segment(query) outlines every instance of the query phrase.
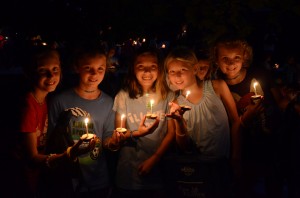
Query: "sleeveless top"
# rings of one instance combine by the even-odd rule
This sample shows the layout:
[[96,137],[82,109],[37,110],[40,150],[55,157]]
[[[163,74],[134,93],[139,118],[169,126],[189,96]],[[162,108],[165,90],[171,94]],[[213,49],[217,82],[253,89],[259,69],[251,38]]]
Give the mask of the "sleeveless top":
[[185,97],[181,95],[177,98],[179,105],[187,105],[193,108],[189,111],[185,112],[183,116],[187,123],[187,130],[190,137],[194,143],[197,149],[203,157],[209,160],[221,159],[229,157],[230,141],[230,131],[229,122],[226,110],[221,99],[215,92],[212,85],[212,81],[208,80],[203,82],[203,95],[200,101],[196,104],[189,102]]

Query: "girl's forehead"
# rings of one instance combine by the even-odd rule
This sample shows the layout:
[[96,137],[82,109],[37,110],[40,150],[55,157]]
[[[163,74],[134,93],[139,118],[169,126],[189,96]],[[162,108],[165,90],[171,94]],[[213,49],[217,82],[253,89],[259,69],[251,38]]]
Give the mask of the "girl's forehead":
[[149,54],[143,54],[138,56],[137,56],[135,61],[135,65],[136,64],[144,62],[149,62],[158,63],[158,58],[156,56]]
[[49,65],[60,65],[60,60],[58,56],[51,56],[53,57],[48,57],[44,59],[39,60],[38,65],[38,67]]
[[176,59],[172,59],[172,61],[171,59],[167,65],[168,65],[168,68],[173,67],[191,67],[194,65],[190,62],[184,61]]
[[242,54],[244,50],[240,47],[236,46],[229,47],[227,46],[221,46],[218,48],[218,52],[221,53],[237,53]]
[[82,58],[78,61],[79,63],[79,65],[83,65],[96,63],[100,61],[106,61],[106,57],[104,55],[102,56],[98,55],[96,56],[86,56]]

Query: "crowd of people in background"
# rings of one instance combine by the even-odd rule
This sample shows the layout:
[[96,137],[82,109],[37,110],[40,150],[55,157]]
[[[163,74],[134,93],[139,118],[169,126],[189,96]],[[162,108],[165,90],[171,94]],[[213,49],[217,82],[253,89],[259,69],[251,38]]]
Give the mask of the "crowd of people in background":
[[[283,51],[279,58],[273,48],[267,47],[259,56],[248,41],[234,33],[229,33],[221,36],[213,42],[206,45],[188,45],[178,42],[165,48],[149,42],[141,42],[137,44],[132,41],[119,45],[97,40],[77,42],[71,44],[45,43],[39,38],[32,39],[16,62],[21,66],[25,75],[20,86],[24,88],[16,104],[16,125],[6,132],[13,141],[9,143],[8,167],[11,179],[7,183],[9,188],[2,190],[13,197],[108,197],[114,198],[125,197],[154,197],[159,198],[170,197],[224,197],[241,198],[264,197],[293,198],[300,197],[300,158],[297,153],[300,143],[300,63],[296,52]],[[89,132],[93,136],[88,140]],[[16,191],[11,191],[13,184]]]

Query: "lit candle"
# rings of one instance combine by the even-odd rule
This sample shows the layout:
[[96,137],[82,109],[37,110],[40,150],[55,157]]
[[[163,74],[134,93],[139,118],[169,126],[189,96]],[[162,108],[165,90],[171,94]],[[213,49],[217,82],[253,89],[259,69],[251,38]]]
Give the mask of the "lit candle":
[[90,141],[94,136],[94,134],[88,132],[88,126],[89,118],[85,118],[84,122],[85,120],[86,134],[84,134],[80,137],[85,141]]
[[88,136],[88,125],[89,119],[87,118],[85,118],[85,122],[86,130],[87,138]]
[[121,116],[121,127],[119,128],[122,128],[122,125],[123,119],[125,116],[123,113]]
[[186,93],[186,100],[190,94],[190,93],[189,89]]
[[256,87],[258,84],[258,82],[254,82],[253,84],[255,96],[257,95],[257,92]]
[[151,113],[152,115],[152,110],[154,102],[154,100],[150,100],[150,103]]
[[116,128],[117,133],[118,132],[124,133],[128,130],[127,129],[122,127],[122,123],[125,116],[123,113],[121,116],[121,121],[120,128]]

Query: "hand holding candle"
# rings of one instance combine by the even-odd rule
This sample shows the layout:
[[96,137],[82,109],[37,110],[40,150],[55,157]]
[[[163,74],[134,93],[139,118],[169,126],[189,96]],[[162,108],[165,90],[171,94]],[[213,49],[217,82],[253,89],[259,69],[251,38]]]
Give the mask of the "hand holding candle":
[[[180,105],[181,109],[184,111],[192,110],[191,109],[191,107],[187,105]],[[186,92],[186,96],[185,97],[187,101],[189,95],[190,95],[191,92],[189,90],[187,91]]]
[[262,97],[261,95],[257,93],[257,86],[260,84],[255,80],[253,83],[254,94],[255,95],[251,96],[251,99],[253,103],[257,103]]
[[150,100],[150,113],[148,113],[146,114],[146,118],[155,119],[157,118],[157,115],[155,114],[153,114],[153,108],[154,100],[152,100],[154,99]]
[[120,128],[116,128],[116,131],[119,132],[125,133],[127,130],[127,129],[122,127],[122,123],[125,116],[123,113],[121,116],[121,124]]
[[84,134],[80,137],[85,141],[90,141],[94,136],[94,135],[88,132],[88,125],[89,119],[87,118],[85,118],[85,122],[86,134]]

